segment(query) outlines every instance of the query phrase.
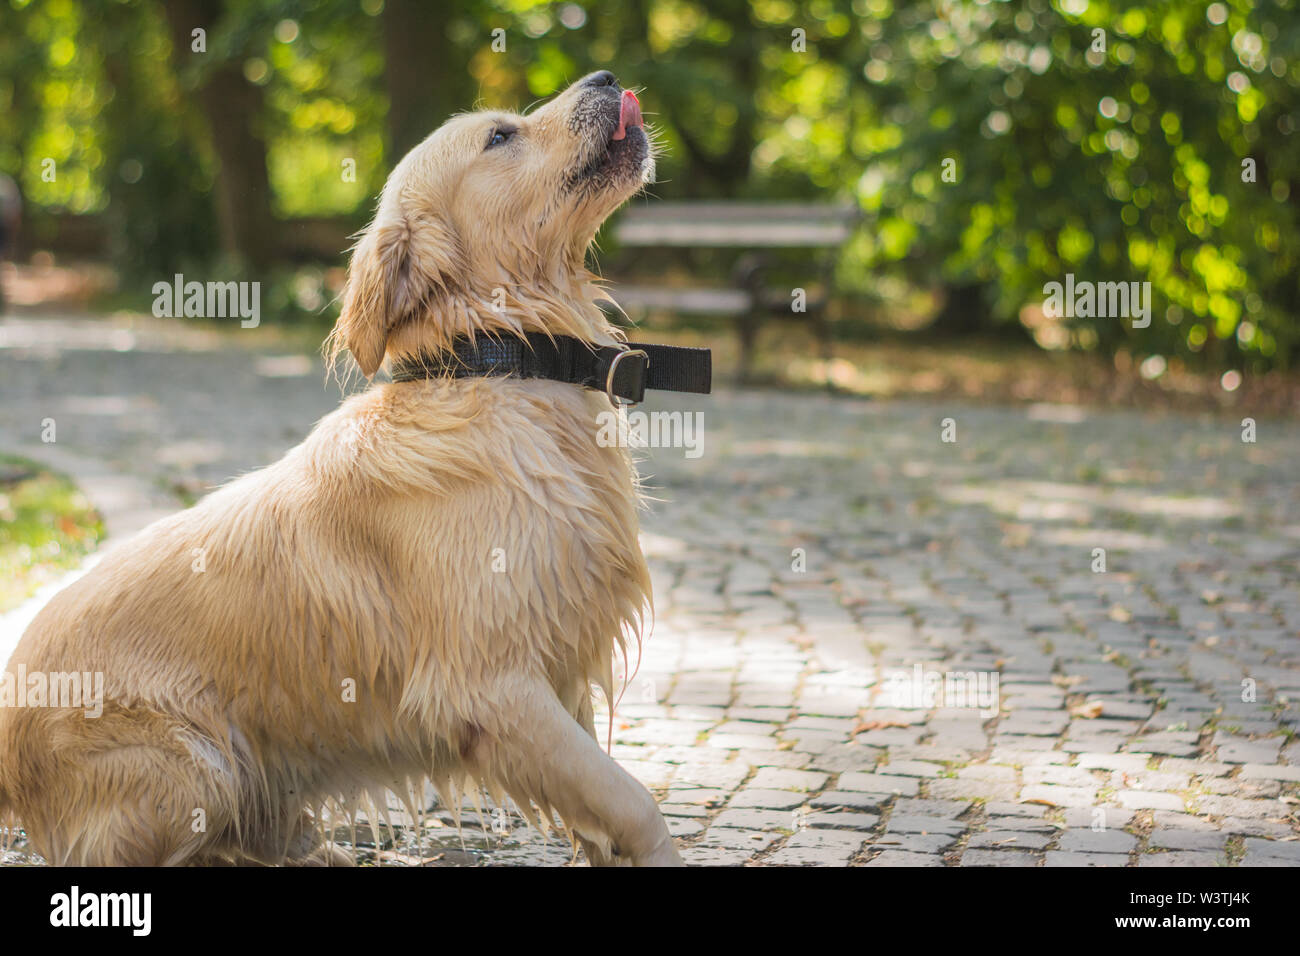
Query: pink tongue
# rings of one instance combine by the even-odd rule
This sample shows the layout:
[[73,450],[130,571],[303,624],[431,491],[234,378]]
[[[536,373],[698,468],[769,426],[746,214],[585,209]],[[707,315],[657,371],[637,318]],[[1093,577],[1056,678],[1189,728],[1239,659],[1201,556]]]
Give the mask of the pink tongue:
[[616,141],[625,138],[627,127],[639,127],[643,125],[642,116],[639,102],[635,94],[630,90],[625,90],[622,94],[620,109],[619,126],[611,138]]

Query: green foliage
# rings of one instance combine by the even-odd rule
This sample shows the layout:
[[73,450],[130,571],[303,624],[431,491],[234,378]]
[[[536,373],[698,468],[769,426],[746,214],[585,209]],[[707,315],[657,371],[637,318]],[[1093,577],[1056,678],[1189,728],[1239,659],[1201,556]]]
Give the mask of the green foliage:
[[51,473],[24,459],[0,454],[0,613],[20,603],[41,585],[53,579],[57,571],[75,567],[103,536],[102,522],[83,496],[67,479]]
[[352,214],[362,210],[381,187],[386,173],[383,132],[378,120],[387,108],[383,91],[383,59],[379,45],[376,17],[365,15],[356,4],[335,3],[309,7],[301,4],[283,4],[282,15],[266,33],[265,52],[251,68],[258,84],[266,87],[268,112],[277,120],[266,124],[269,152],[267,159],[277,214],[284,217]]
[[[336,216],[349,230],[363,223],[398,151],[454,110],[476,105],[526,107],[594,68],[611,68],[637,88],[666,149],[654,194],[666,197],[855,198],[864,210],[864,228],[850,245],[838,276],[844,289],[860,299],[897,286],[951,290],[950,303],[977,304],[980,321],[1030,324],[1043,345],[1125,350],[1261,369],[1285,364],[1300,351],[1300,238],[1296,191],[1300,186],[1300,21],[1292,1],[1091,0],[639,0],[625,4],[507,0],[228,0],[0,0],[0,170],[16,175],[36,216],[58,212],[103,214],[111,227],[113,259],[130,274],[151,274],[232,258],[230,217],[242,208],[221,203],[222,179],[269,182],[267,221]],[[1115,319],[1043,320],[1044,285],[1069,273],[1082,280],[1151,282],[1154,309],[1149,329]],[[216,159],[214,105],[200,94],[225,70],[255,89],[247,117],[261,152],[225,159],[247,166],[240,178]],[[204,54],[172,48],[203,10],[212,15]],[[57,181],[42,181],[40,159],[57,163]],[[496,29],[505,30],[505,51],[493,48]]]
[[1,91],[15,125],[6,124],[0,152],[5,171],[13,173],[30,202],[80,213],[102,210],[105,200],[100,175],[105,159],[99,115],[107,98],[98,55],[86,49],[93,26],[87,22],[83,7],[72,0],[48,0],[5,9],[0,24]]
[[[1140,331],[1116,319],[1079,319],[1066,324],[1071,344],[1188,355],[1212,351],[1215,364],[1243,360],[1258,368],[1285,361],[1296,349],[1297,270],[1300,242],[1293,185],[1300,175],[1295,106],[1300,77],[1300,21],[1289,3],[1192,4],[1182,0],[1133,4],[1109,2],[923,3],[894,6],[887,0],[862,0],[863,31],[872,41],[863,74],[872,85],[875,110],[866,135],[876,146],[858,188],[864,206],[879,215],[878,235],[867,242],[862,261],[873,270],[892,263],[914,277],[936,269],[949,283],[978,282],[987,289],[997,314],[1010,320],[1026,305],[1043,302],[1043,285],[1072,273],[1082,280],[1151,282],[1155,307],[1151,327]],[[942,181],[943,160],[955,159],[956,183]],[[1243,182],[1243,161],[1253,161],[1257,182]]]

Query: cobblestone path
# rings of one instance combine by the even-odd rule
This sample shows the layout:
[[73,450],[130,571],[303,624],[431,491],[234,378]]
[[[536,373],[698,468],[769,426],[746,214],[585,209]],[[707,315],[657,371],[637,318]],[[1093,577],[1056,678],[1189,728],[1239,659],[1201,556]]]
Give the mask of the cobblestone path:
[[[703,455],[690,459],[680,447],[649,450],[643,469],[654,500],[642,523],[659,606],[656,626],[614,718],[614,757],[655,792],[688,862],[706,864],[921,866],[1292,866],[1300,864],[1300,425],[1260,419],[1252,443],[1234,419],[1157,416],[1046,406],[997,408],[724,390],[708,398],[655,397],[645,408],[703,412]],[[176,506],[232,475],[273,461],[339,400],[314,358],[233,349],[221,341],[157,342],[90,322],[11,322],[0,326],[0,450],[41,456],[41,420],[56,418],[59,449],[131,477],[158,510]],[[453,830],[443,810],[424,824],[441,865],[569,862],[568,845],[543,841],[512,814],[483,810],[486,829]],[[409,840],[369,839],[368,857],[408,863]]]

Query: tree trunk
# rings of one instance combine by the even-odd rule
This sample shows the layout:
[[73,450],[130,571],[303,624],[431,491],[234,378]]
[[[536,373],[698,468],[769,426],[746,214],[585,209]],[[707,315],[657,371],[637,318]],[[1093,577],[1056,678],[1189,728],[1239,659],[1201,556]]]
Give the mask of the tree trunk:
[[[266,144],[258,127],[263,114],[262,89],[244,78],[242,50],[219,62],[194,64],[194,58],[215,57],[210,45],[223,9],[219,0],[166,0],[164,5],[172,39],[172,53],[178,72],[196,64],[201,72],[196,94],[207,120],[213,149],[220,164],[217,180],[216,205],[222,252],[246,266],[266,262],[275,247],[276,222],[271,212],[271,191],[266,161]],[[207,53],[191,52],[192,32],[196,27],[206,30],[209,46]]]
[[[759,111],[748,93],[736,104],[738,115],[725,148],[720,153],[711,151],[692,127],[690,110],[684,97],[674,100],[673,110],[677,118],[676,127],[689,164],[687,175],[683,179],[684,192],[693,198],[720,196],[735,197],[749,180],[753,151],[757,142],[756,125]],[[714,55],[726,59],[738,90],[752,91],[758,88],[761,72],[762,32],[756,27],[747,0],[726,0],[709,5],[712,14],[732,24],[738,35],[725,51],[717,51]],[[691,49],[695,55],[709,55],[700,43]],[[658,95],[668,94],[673,87],[667,86]],[[711,122],[708,118],[696,122]]]
[[390,102],[387,124],[389,137],[389,164],[394,164],[456,111],[470,108],[475,91],[465,71],[454,66],[461,59],[456,55],[445,55],[450,42],[447,33],[455,8],[448,0],[386,0],[382,16],[385,82]]

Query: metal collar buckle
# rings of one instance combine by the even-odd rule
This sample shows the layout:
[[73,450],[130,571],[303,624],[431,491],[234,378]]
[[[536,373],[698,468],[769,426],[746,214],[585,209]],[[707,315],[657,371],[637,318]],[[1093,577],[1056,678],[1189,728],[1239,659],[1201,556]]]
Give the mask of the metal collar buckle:
[[[643,350],[624,348],[611,361],[607,375],[605,386],[605,393],[613,405],[617,406],[631,407],[640,403],[644,399],[645,385],[645,370],[649,369],[650,359],[648,353]],[[625,359],[633,356],[640,357],[644,362],[638,395],[636,399],[623,399],[614,392],[615,377],[620,363]]]

